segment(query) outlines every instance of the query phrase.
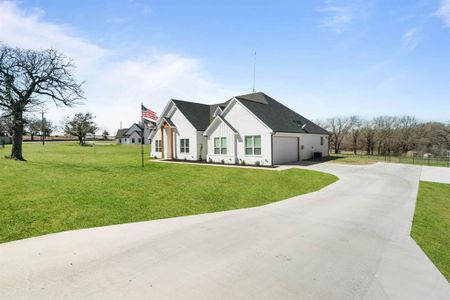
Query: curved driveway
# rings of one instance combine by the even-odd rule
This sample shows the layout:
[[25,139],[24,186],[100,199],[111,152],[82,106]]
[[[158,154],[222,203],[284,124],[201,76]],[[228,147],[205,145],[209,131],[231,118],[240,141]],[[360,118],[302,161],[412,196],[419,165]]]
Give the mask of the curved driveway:
[[450,299],[450,285],[410,237],[410,231],[421,168],[397,164],[378,164],[367,166],[349,166],[326,163],[309,167],[338,175],[339,181],[317,192],[256,208],[66,232],[13,242],[0,245],[0,299],[68,299],[350,299]]

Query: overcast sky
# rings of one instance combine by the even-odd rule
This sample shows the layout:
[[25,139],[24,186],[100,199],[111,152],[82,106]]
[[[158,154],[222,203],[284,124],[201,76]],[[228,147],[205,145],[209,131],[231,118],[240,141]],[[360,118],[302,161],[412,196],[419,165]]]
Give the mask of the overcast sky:
[[322,119],[333,116],[356,114],[364,116],[413,114],[422,120],[450,120],[450,0],[354,1],[155,1],[124,0],[120,1],[29,1],[5,2],[0,0],[0,40],[14,46],[38,49],[53,47],[73,59],[77,67],[77,77],[85,82],[86,99],[84,105],[69,109],[48,108],[48,115],[56,123],[77,111],[93,111],[100,127],[114,133],[122,121],[125,127],[139,120],[141,102],[160,113],[169,99],[174,98],[209,103],[222,102],[236,95],[251,92],[253,76],[253,52],[257,51],[256,78],[256,90],[264,92],[310,119]]

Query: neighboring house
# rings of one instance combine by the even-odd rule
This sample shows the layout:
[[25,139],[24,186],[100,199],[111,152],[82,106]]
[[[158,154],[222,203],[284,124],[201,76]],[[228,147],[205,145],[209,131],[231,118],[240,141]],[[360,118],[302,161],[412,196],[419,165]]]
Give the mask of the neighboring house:
[[166,159],[206,160],[212,162],[231,164],[271,165],[301,160],[309,159],[313,157],[314,152],[321,152],[322,156],[328,156],[329,132],[261,92],[233,97],[224,103],[209,105],[172,99],[166,106],[156,125],[157,129],[150,134],[151,144],[151,156]]
[[129,128],[119,129],[116,134],[115,138],[117,144],[141,144],[142,140],[142,127],[139,125],[135,123]]
[[11,138],[7,136],[1,136],[0,134],[0,145],[11,144]]

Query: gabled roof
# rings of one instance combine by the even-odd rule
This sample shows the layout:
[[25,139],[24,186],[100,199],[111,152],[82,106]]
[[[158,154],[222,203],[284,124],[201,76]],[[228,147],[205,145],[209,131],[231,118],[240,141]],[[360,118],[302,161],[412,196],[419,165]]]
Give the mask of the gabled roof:
[[235,99],[241,103],[261,121],[269,127],[274,132],[303,133],[330,134],[326,130],[270,97],[262,92],[256,92],[254,93],[236,96],[225,102],[217,104],[210,105],[173,99],[172,100],[175,105],[198,131],[202,131],[206,130],[214,119],[214,113],[219,106],[223,110],[227,107],[229,103]]
[[[132,126],[127,129],[127,131],[126,135],[131,135],[132,133],[137,131],[138,132],[142,132],[143,128],[139,125],[140,124],[134,123]],[[133,129],[131,128],[135,128],[135,130],[130,131],[130,129]]]
[[275,100],[262,92],[255,92],[257,93],[248,94],[234,97],[240,102],[258,118],[275,132],[304,133],[329,134],[326,130]]
[[176,106],[189,121],[197,130],[202,131],[206,129],[209,125],[210,121],[210,105],[173,99],[172,100]]
[[116,134],[115,137],[116,139],[125,137],[125,134],[128,130],[128,128],[122,128],[124,129],[119,129]]
[[203,135],[205,136],[209,135],[209,131],[213,128],[214,124],[215,123],[220,121],[227,125],[233,132],[234,134],[238,134],[237,130],[226,120],[219,115],[218,114],[210,124],[208,128],[204,131]]
[[[133,132],[137,132],[141,135],[142,128],[139,124],[135,123],[130,127],[128,128],[119,129],[117,132],[115,137],[116,139],[121,138],[126,138],[130,136]],[[134,127],[135,126],[139,129],[128,133],[129,130]]]

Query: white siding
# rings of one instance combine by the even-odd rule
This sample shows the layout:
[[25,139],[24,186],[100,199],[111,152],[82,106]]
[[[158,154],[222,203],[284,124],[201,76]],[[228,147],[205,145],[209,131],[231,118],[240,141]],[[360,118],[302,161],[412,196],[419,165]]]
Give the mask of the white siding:
[[161,152],[156,152],[156,143],[154,143],[158,140],[161,140],[161,130],[159,127],[156,131],[156,132],[151,141],[151,152],[150,156],[152,157],[161,158]]
[[[116,139],[116,143],[121,144],[140,144],[139,139],[141,138],[139,133],[135,132],[133,132],[130,136],[118,139]],[[134,138],[134,143],[133,141]]]
[[[235,136],[234,132],[227,124],[222,121],[218,121],[220,122],[216,122],[215,127],[212,132],[207,139],[207,151],[208,149],[207,161],[211,161],[217,163],[221,163],[222,161],[227,164],[235,164],[236,162],[235,140]],[[214,137],[225,137],[227,145],[227,154],[214,154]]]
[[[176,108],[174,110],[170,110],[171,114],[163,117],[169,117],[176,127],[173,131],[173,137],[174,139],[173,143],[174,159],[187,160],[199,160],[200,146],[198,142],[202,143],[203,139],[200,132],[198,132],[182,113]],[[161,153],[156,153],[155,140],[161,140],[161,128],[158,128],[152,139],[151,146],[151,157],[161,158]],[[164,142],[164,158],[170,158],[170,129],[165,129]],[[189,139],[189,153],[181,153],[180,139]],[[203,160],[206,155],[206,147],[204,144],[204,153]],[[200,135],[201,139],[198,138]]]
[[299,159],[299,138],[296,136],[273,136],[273,156],[274,164],[278,164],[296,161]]
[[[304,160],[312,158],[314,152],[322,152],[322,156],[328,156],[328,135],[310,134],[300,134],[301,154],[301,160]],[[323,145],[320,145],[321,137],[323,137]]]
[[197,131],[197,151],[199,160],[206,160],[207,154],[207,138],[202,134],[205,132],[201,131]]
[[[181,112],[177,108],[170,117],[171,121],[173,122],[176,127],[174,130],[174,137],[175,141],[174,150],[174,156],[176,159],[187,160],[198,160],[197,134],[197,130],[193,126]],[[180,139],[189,139],[189,153],[180,153]]]
[[[258,162],[262,165],[272,165],[271,148],[272,147],[271,140],[271,130],[251,114],[243,105],[238,102],[234,102],[223,118],[240,134],[236,136],[236,144],[235,149],[237,162],[240,163],[244,162],[251,165]],[[245,146],[244,142],[245,136],[251,136],[254,135],[261,135],[261,155],[245,155]]]

